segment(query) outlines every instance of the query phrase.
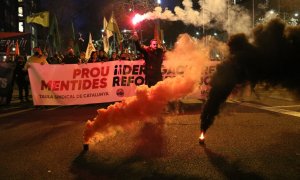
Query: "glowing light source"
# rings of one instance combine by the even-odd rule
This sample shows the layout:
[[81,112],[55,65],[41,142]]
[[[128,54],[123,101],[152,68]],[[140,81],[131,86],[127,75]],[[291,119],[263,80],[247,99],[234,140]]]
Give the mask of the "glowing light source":
[[205,135],[204,137],[204,133],[202,130],[199,137],[199,143],[200,145],[204,145]]
[[135,25],[144,20],[145,18],[143,15],[137,14],[133,17],[132,21],[133,25]]

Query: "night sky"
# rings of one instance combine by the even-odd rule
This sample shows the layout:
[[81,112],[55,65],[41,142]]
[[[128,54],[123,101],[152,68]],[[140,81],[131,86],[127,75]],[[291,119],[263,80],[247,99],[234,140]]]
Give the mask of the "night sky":
[[[101,38],[101,31],[104,16],[108,21],[110,17],[113,10],[114,11],[120,30],[127,29],[132,29],[131,20],[134,14],[127,11],[124,14],[118,5],[121,2],[126,2],[126,0],[50,0],[41,0],[41,10],[49,10],[51,14],[55,14],[58,20],[61,36],[65,39],[69,38],[71,34],[71,22],[74,22],[75,31],[83,34],[83,38],[87,40],[88,32],[92,33],[93,39],[96,40]],[[161,21],[161,26],[164,31],[164,36],[167,43],[174,43],[178,34],[186,32],[192,34],[197,31],[201,31],[201,27],[186,26],[181,22],[173,22]],[[153,22],[149,21],[144,21],[142,25],[145,41],[149,40],[153,38]],[[171,11],[176,6],[181,6],[182,0],[161,0],[162,4],[160,5],[164,8],[168,7]],[[281,3],[282,8],[288,8],[290,3],[286,2],[293,2],[293,4],[299,7],[300,1],[298,0],[286,0]],[[247,5],[248,4],[252,6],[252,0],[237,1],[241,4]],[[278,7],[279,0],[270,1],[270,6]],[[194,9],[199,9],[198,0],[193,0]],[[254,2],[265,2],[265,0],[257,0]],[[139,12],[138,7],[134,11]],[[142,10],[140,13],[144,13]]]
[[[120,11],[119,6],[112,2],[122,2],[119,0],[70,0],[41,0],[41,6],[42,10],[49,10],[51,14],[55,14],[57,17],[61,34],[64,39],[70,38],[71,32],[71,22],[74,22],[75,31],[82,33],[84,38],[87,40],[88,34],[90,32],[92,33],[93,39],[100,39],[103,20],[104,16],[108,21],[110,17],[113,10],[114,11],[120,30],[125,29],[132,29],[132,26],[130,20],[134,13],[118,14]],[[169,43],[173,43],[176,39],[177,35],[183,32],[192,28],[184,25],[180,22],[162,22],[161,25],[165,32],[165,38]],[[150,40],[153,36],[153,22],[149,21],[144,21],[142,27],[144,34],[145,41]],[[163,8],[167,7],[172,10],[173,10],[175,6],[181,5],[182,0],[163,0],[161,5]],[[197,4],[195,0],[195,8]]]

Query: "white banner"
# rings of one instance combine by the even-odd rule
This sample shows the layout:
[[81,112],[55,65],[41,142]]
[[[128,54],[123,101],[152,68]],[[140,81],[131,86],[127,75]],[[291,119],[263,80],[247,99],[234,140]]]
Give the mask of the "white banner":
[[110,62],[101,63],[75,64],[56,64],[58,65],[51,64],[43,65],[36,63],[32,63],[29,70],[30,81],[34,105],[63,105],[86,104],[119,101],[126,97],[134,95],[136,86],[144,84],[144,76],[143,72],[144,68],[144,61],[112,61]]
[[[71,105],[88,104],[121,101],[123,98],[135,95],[136,86],[142,85],[145,83],[144,76],[144,60],[139,60],[137,61],[113,61],[101,63],[73,64],[47,64],[43,65],[36,63],[32,63],[29,69],[29,74],[32,94],[34,105]],[[201,99],[206,98],[207,90],[209,89],[208,82],[212,72],[214,72],[216,64],[214,63],[210,67],[209,65],[206,72],[200,81],[200,91],[191,97]],[[184,67],[178,67],[175,69],[167,69],[163,67],[162,71],[164,78],[170,77],[184,73]]]

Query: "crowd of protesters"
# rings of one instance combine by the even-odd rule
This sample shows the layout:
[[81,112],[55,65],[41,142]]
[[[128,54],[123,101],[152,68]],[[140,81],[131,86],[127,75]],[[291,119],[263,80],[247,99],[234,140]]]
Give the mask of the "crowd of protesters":
[[97,50],[92,52],[88,59],[86,57],[86,53],[82,51],[83,52],[80,52],[79,56],[77,56],[72,48],[69,48],[65,54],[59,54],[57,53],[52,56],[54,57],[47,57],[47,62],[50,64],[73,64],[88,63],[103,62],[119,60],[128,60],[130,61],[143,59],[143,55],[138,53],[139,54],[130,53],[127,49],[119,53],[115,51],[110,52],[109,54],[107,53],[103,50]]
[[[121,61],[125,60],[130,61],[143,59],[144,55],[142,54],[133,54],[127,49],[121,52],[111,51],[109,54],[102,50],[97,50],[92,52],[88,59],[86,57],[86,53],[83,51],[77,56],[72,48],[67,49],[66,53],[56,53],[52,56],[50,56],[46,53],[43,53],[39,47],[33,47],[33,56],[11,56],[7,58],[5,62],[9,63],[13,63],[15,66],[14,72],[13,81],[17,86],[18,90],[18,99],[22,102],[26,102],[30,101],[29,98],[29,90],[30,86],[29,84],[28,69],[31,63],[50,64],[72,64],[93,63],[100,62],[117,61],[115,60]],[[9,101],[11,100],[11,96],[8,100]]]
[[[139,38],[136,33],[132,37],[132,39],[135,43],[136,50],[139,52],[131,52],[130,49],[118,50],[111,50],[107,53],[102,49],[91,52],[87,56],[85,51],[80,52],[75,52],[73,48],[67,48],[64,53],[60,52],[52,54],[51,55],[44,52],[38,47],[33,47],[33,55],[31,56],[24,55],[24,56],[16,55],[18,56],[7,56],[5,62],[13,63],[15,67],[12,82],[17,85],[18,89],[18,97],[21,102],[29,101],[29,91],[30,85],[28,73],[28,69],[31,63],[50,64],[80,64],[104,62],[113,61],[124,61],[145,60],[145,72],[146,84],[150,87],[156,84],[157,82],[162,80],[161,69],[162,63],[164,56],[164,50],[158,47],[158,41],[154,40],[150,41],[150,46],[142,46],[139,42]],[[10,101],[11,97],[7,100]]]

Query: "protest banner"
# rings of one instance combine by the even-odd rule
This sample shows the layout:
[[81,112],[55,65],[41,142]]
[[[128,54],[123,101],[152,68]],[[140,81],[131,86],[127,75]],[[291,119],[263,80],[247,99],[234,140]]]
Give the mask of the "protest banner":
[[[82,64],[47,64],[43,65],[36,63],[31,64],[29,70],[29,74],[33,100],[35,105],[75,105],[100,103],[120,101],[126,97],[134,96],[135,92],[136,86],[144,85],[145,81],[144,76],[144,60],[138,60],[136,61],[116,61]],[[207,92],[209,88],[208,82],[210,77],[215,70],[216,64],[215,62],[210,65],[208,65],[202,77],[199,78],[199,90],[191,97],[199,99],[206,98]],[[177,67],[173,69],[169,69],[163,66],[162,69],[163,78],[170,78],[184,73],[184,67]]]

